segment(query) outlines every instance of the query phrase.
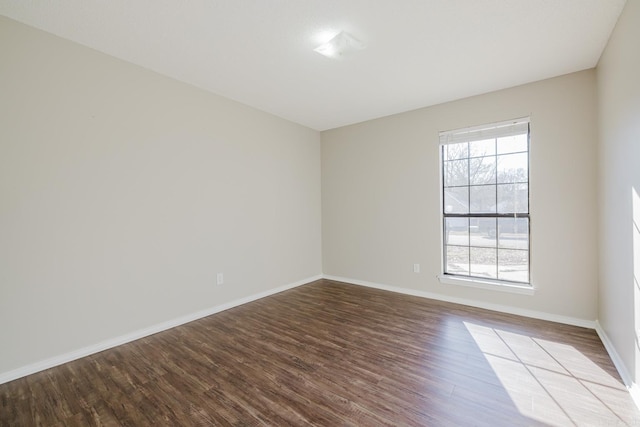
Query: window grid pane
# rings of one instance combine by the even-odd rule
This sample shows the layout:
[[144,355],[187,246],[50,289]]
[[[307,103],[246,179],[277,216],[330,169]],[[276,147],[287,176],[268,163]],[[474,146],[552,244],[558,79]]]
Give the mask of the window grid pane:
[[446,218],[445,223],[445,245],[469,246],[469,218]]
[[482,248],[470,247],[470,275],[476,277],[480,277],[494,279],[498,279],[497,264],[497,253],[496,249],[488,248]]
[[479,186],[469,186],[469,193],[470,203],[469,210],[470,213],[495,213],[497,206],[497,193],[495,185],[483,185]]
[[504,280],[527,283],[529,276],[529,250],[524,250],[498,249],[498,278]]
[[486,157],[469,158],[469,184],[473,185],[490,184],[496,184],[496,156],[484,156]]
[[497,212],[506,214],[513,213],[528,213],[529,209],[528,202],[528,184],[524,183],[525,184],[501,184],[497,185],[497,199],[499,202],[497,205]]
[[446,263],[445,270],[447,273],[459,275],[469,276],[469,247],[457,246],[446,246]]
[[529,223],[528,218],[498,218],[498,230],[499,236],[498,243],[498,247],[504,249],[513,249],[528,250],[529,246]]
[[445,187],[465,186],[469,185],[469,159],[462,159],[458,160],[445,161],[444,166],[445,175],[444,180]]
[[464,214],[469,213],[469,187],[454,187],[444,189],[444,209],[445,213],[460,213]]
[[528,153],[519,153],[515,154],[498,155],[496,158],[497,178],[497,183],[509,183],[528,182]]

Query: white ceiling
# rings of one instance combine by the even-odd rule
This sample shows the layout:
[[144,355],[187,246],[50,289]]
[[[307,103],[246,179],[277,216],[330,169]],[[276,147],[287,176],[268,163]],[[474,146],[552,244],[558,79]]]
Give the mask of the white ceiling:
[[[0,0],[0,14],[174,78],[318,130],[324,130],[594,67],[599,58],[626,0]],[[366,49],[342,60],[331,60],[312,50],[341,30],[345,30],[368,45]]]

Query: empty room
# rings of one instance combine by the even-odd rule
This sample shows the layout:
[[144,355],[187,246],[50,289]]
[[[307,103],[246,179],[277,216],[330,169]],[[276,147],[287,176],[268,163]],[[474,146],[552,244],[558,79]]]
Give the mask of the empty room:
[[640,0],[339,0],[57,0],[0,0],[0,426],[316,425],[331,426],[640,426]]

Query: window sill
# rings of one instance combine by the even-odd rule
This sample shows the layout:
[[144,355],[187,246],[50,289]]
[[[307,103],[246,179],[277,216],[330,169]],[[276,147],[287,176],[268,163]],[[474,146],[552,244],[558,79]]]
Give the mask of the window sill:
[[439,275],[438,278],[440,283],[454,285],[464,286],[483,289],[512,293],[528,295],[534,295],[535,290],[532,286],[524,284],[517,284],[509,282],[503,282],[479,279],[477,278],[467,278],[459,276],[447,275]]

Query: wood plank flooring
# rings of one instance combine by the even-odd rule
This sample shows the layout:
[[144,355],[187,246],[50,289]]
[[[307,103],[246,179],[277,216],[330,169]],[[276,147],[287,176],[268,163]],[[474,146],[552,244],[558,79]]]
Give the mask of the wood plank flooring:
[[211,425],[436,426],[599,426],[640,425],[640,417],[597,335],[591,330],[515,316],[329,281],[321,280],[18,380],[0,386],[0,426],[207,426]]

